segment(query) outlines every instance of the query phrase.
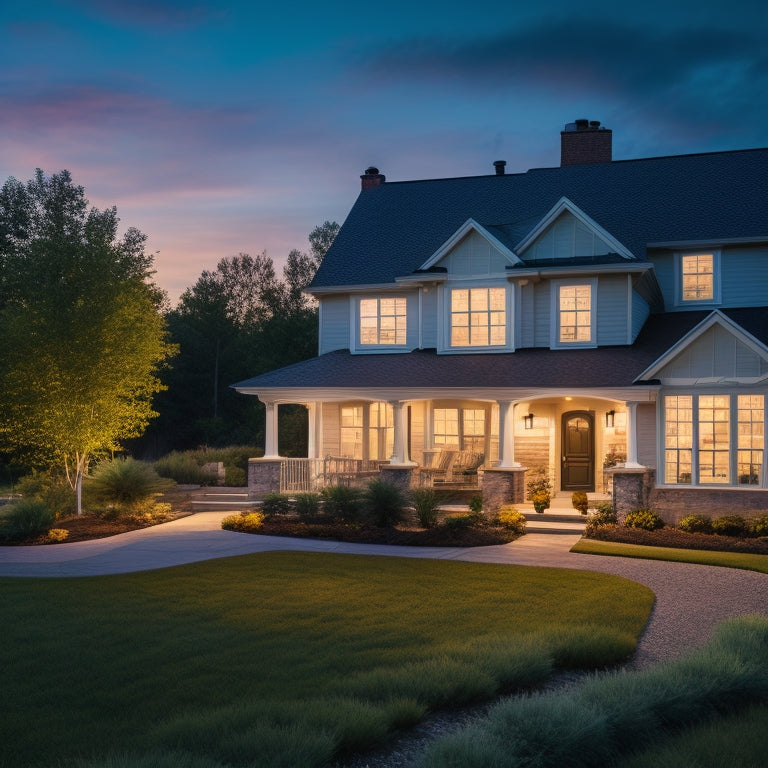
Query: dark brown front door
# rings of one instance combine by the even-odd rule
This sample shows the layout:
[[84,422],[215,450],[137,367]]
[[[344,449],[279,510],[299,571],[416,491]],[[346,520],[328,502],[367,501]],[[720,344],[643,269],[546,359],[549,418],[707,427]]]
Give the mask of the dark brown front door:
[[561,484],[562,490],[571,490],[594,491],[594,461],[593,416],[589,411],[575,411],[562,414],[562,447]]

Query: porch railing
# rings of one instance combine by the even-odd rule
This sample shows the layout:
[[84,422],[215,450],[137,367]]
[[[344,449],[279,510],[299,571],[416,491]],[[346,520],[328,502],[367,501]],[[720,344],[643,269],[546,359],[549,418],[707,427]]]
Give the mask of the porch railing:
[[290,458],[282,459],[280,467],[280,493],[299,492],[315,492],[330,485],[352,485],[361,484],[378,475],[382,461],[367,460],[328,456],[324,458]]

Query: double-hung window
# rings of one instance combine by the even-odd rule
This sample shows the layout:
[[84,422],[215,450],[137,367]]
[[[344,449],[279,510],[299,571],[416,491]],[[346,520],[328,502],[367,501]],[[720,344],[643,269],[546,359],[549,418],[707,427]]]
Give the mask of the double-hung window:
[[677,276],[678,283],[677,300],[680,305],[697,303],[716,304],[720,302],[719,263],[719,251],[695,253],[681,253],[677,255]]
[[454,288],[450,292],[450,346],[454,348],[467,347],[503,347],[507,344],[506,313],[506,289],[493,287]]
[[360,341],[360,346],[402,346],[406,344],[407,299],[403,297],[362,298],[359,303]]
[[552,347],[577,346],[594,346],[596,342],[596,313],[595,309],[596,291],[596,279],[574,282],[554,281],[553,286],[553,301],[555,305],[552,333]]

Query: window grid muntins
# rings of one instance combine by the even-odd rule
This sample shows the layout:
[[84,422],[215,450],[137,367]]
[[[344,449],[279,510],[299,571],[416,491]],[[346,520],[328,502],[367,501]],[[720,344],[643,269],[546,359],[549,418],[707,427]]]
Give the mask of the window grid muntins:
[[698,400],[698,424],[699,430],[698,443],[699,483],[730,483],[730,397],[726,395],[711,396],[701,395]]
[[506,344],[506,292],[504,288],[468,288],[466,289],[452,289],[451,294],[451,347],[502,346]]
[[763,465],[764,439],[764,395],[739,395],[737,402],[737,464],[738,484],[743,485],[760,485]]
[[406,327],[407,303],[405,298],[377,298],[375,299],[361,299],[360,304],[360,344],[365,345],[406,345]]
[[592,333],[591,292],[591,285],[578,285],[574,286],[560,286],[559,293],[559,339],[561,343],[590,342]]
[[459,435],[458,422],[459,414],[458,409],[449,409],[435,408],[433,414],[433,426],[434,444],[437,446],[453,446],[458,447],[459,441]]
[[682,300],[687,301],[705,301],[714,299],[714,259],[712,254],[683,255],[681,260],[682,268]]
[[486,419],[486,413],[484,409],[464,409],[462,413],[463,425],[463,449],[473,451],[478,453],[482,453],[484,448],[486,427],[485,423]]
[[665,396],[665,478],[668,483],[690,484],[692,480],[692,450],[693,446],[692,427],[692,396]]

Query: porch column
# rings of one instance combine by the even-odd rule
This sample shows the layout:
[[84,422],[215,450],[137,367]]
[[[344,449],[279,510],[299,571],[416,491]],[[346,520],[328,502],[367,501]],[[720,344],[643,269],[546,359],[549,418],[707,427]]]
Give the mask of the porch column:
[[275,458],[279,457],[278,450],[278,405],[273,401],[265,401],[266,414],[265,425],[265,447],[264,458]]
[[625,403],[627,411],[627,459],[624,465],[627,468],[644,468],[638,461],[637,430],[637,410],[638,402],[634,401],[628,401]]
[[308,458],[318,458],[319,454],[320,440],[320,424],[321,422],[320,415],[322,404],[315,402],[305,403],[308,413],[308,447],[307,454]]
[[411,465],[412,463],[407,454],[407,414],[403,401],[388,401],[393,409],[393,453],[389,460],[391,465]]
[[514,450],[514,416],[515,402],[508,400],[497,400],[499,407],[499,435],[500,461],[499,468],[504,468],[521,467],[520,463],[515,461]]

